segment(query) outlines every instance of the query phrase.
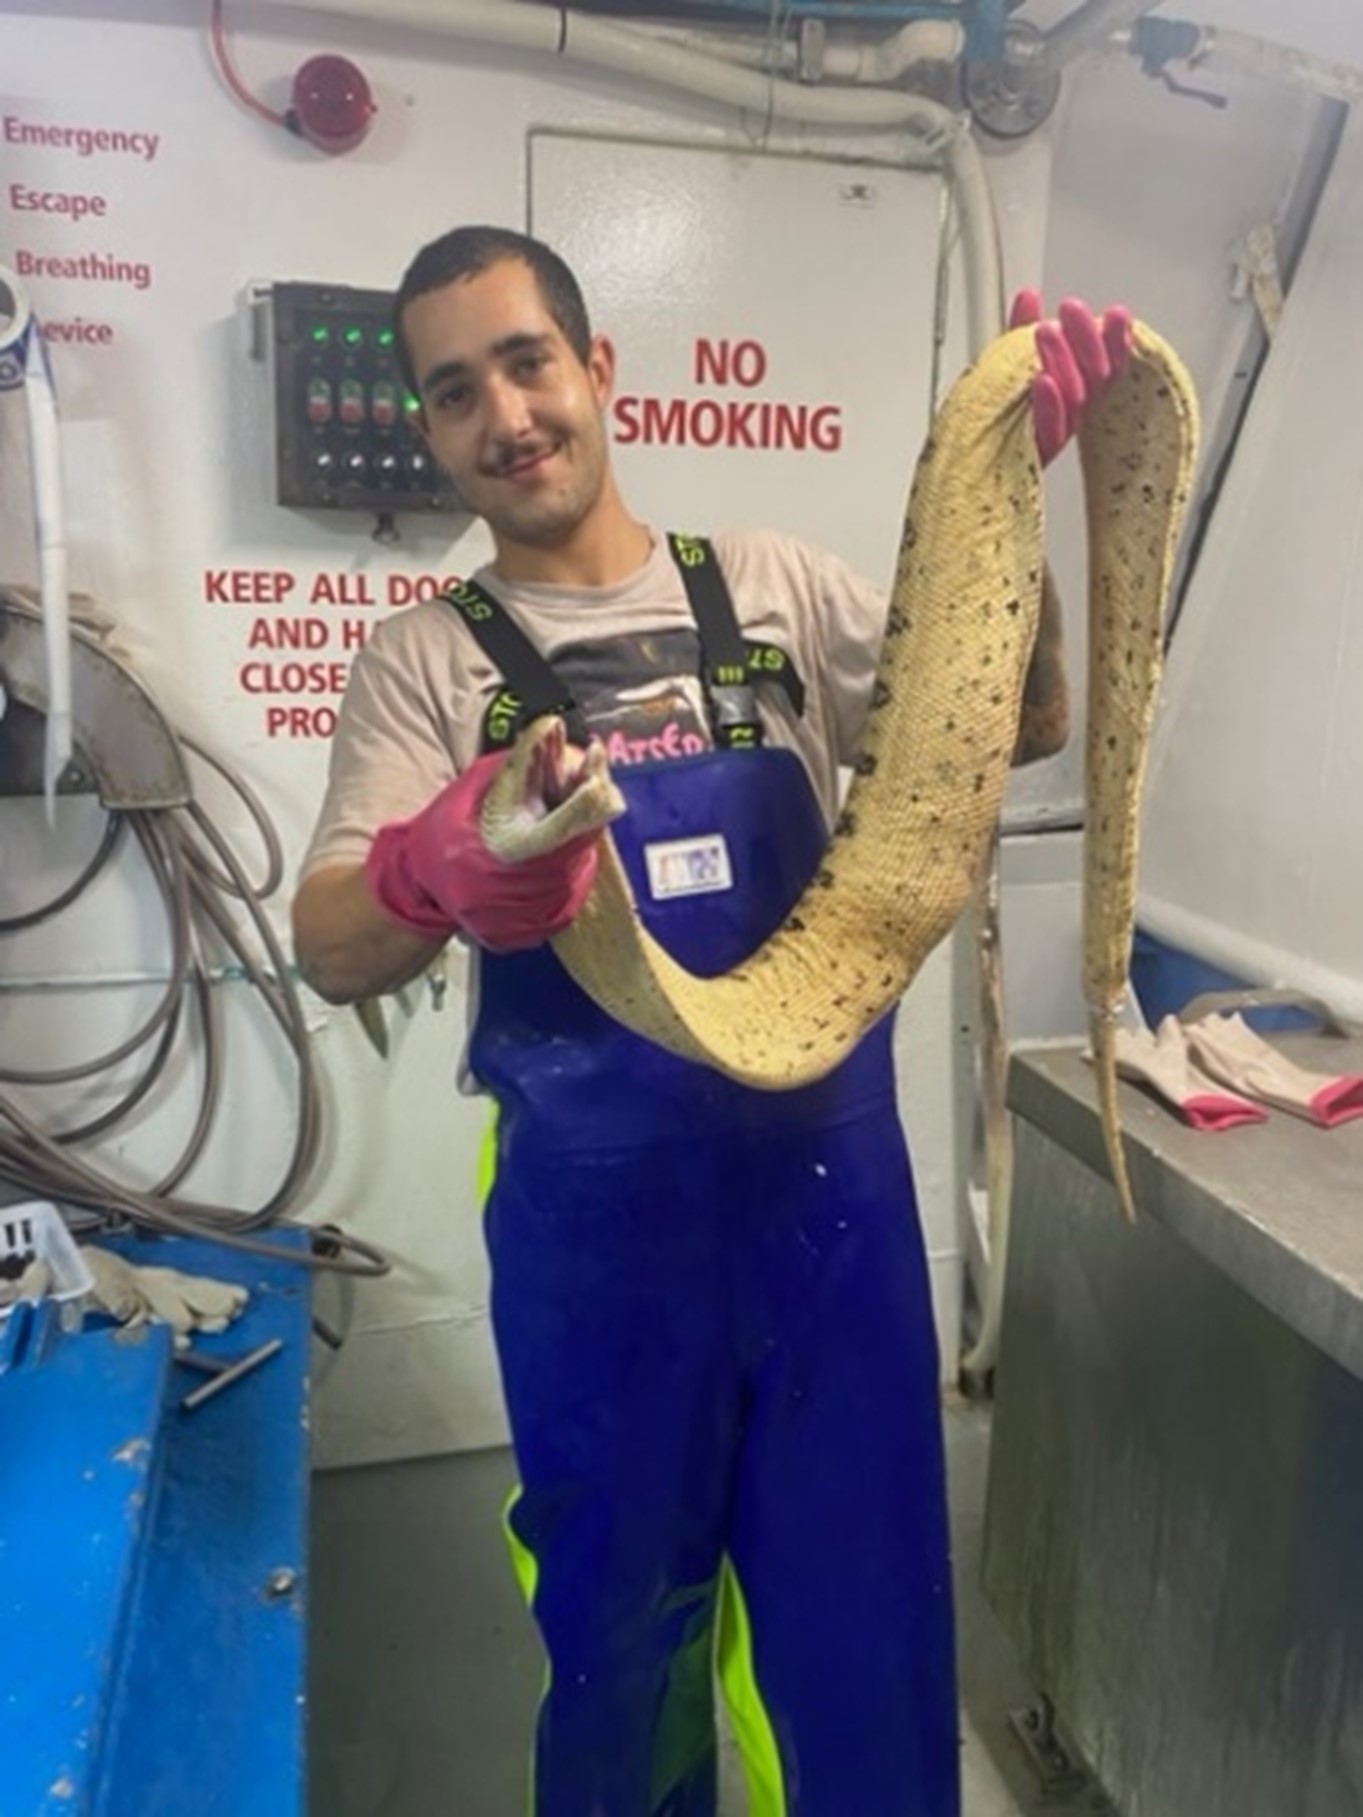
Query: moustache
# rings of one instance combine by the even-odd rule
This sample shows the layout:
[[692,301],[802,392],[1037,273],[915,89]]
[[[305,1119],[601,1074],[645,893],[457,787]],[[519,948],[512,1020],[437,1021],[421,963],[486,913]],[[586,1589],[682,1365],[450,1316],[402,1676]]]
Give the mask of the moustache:
[[548,441],[537,444],[524,444],[497,454],[481,465],[480,470],[485,476],[495,478],[500,477],[522,466],[556,452],[560,444],[556,441]]

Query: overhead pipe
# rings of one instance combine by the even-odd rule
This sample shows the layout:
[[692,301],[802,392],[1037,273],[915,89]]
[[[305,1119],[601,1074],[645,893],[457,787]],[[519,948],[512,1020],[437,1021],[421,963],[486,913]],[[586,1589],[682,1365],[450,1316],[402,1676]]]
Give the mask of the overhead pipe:
[[[887,38],[873,44],[824,43],[818,58],[820,76],[853,83],[893,85],[912,70],[955,62],[964,54],[967,33],[958,21],[919,21],[907,24]],[[627,27],[660,41],[675,44],[724,61],[778,73],[801,72],[803,58],[800,44],[788,36],[773,44],[767,35],[655,28],[630,18]]]
[[[867,26],[891,24],[914,24],[922,22],[920,7],[909,3],[900,6],[896,0],[795,0],[786,16],[789,22],[796,23],[805,20],[815,20],[828,24]],[[769,21],[772,17],[770,0],[716,0],[720,11],[737,19]],[[958,28],[959,22],[946,21]]]
[[[521,50],[588,65],[800,125],[858,130],[906,130],[930,138],[954,129],[954,119],[946,110],[903,93],[828,90],[787,82],[673,45],[662,45],[644,32],[562,8],[523,4],[508,0],[384,0],[383,24]],[[318,14],[373,23],[374,0],[281,0],[268,6],[271,12]]]
[[1104,47],[1119,33],[1127,30],[1158,4],[1160,0],[1089,0],[1045,34],[1043,45],[1045,58],[1053,69],[1060,70],[1087,51]]
[[893,83],[914,68],[936,63],[953,63],[965,54],[967,35],[964,28],[958,21],[921,21],[906,25],[898,32],[874,45],[828,47],[824,54],[824,67],[833,75],[844,75],[858,81]]

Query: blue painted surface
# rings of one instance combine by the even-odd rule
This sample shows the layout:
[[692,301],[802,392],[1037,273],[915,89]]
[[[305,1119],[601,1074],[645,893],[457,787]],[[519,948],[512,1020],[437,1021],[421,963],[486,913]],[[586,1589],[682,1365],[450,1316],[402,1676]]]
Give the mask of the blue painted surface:
[[[1252,989],[1248,981],[1165,941],[1138,927],[1134,935],[1131,962],[1131,983],[1145,1019],[1153,1028],[1168,1014],[1178,1015],[1188,1003],[1204,993]],[[1311,1029],[1319,1026],[1319,1018],[1309,1011],[1282,1006],[1269,1006],[1244,1011],[1245,1021],[1260,1033]]]
[[[302,1269],[242,1256],[204,1242],[127,1240],[107,1244],[135,1260],[238,1281],[252,1290],[250,1306],[227,1334],[195,1338],[195,1351],[234,1359],[277,1336],[284,1349],[192,1414],[180,1410],[182,1397],[208,1378],[173,1363],[168,1334],[158,1327],[137,1335],[94,1329],[49,1341],[46,1354],[8,1368],[0,1339],[0,1623],[24,1645],[5,1649],[0,1675],[0,1817],[281,1817],[304,1809],[304,1650],[308,1457],[306,1422],[310,1289]],[[289,1586],[281,1595],[270,1590],[279,1572]]]
[[45,1326],[46,1344],[0,1374],[0,1630],[7,1637],[0,1667],[0,1809],[9,1817],[89,1811],[97,1779],[123,1622],[128,1612],[155,1488],[158,1431],[171,1368],[169,1338],[165,1331],[144,1331],[133,1341],[110,1332],[63,1338],[52,1320],[34,1320],[24,1307],[7,1321],[9,1344],[21,1344],[27,1327]]

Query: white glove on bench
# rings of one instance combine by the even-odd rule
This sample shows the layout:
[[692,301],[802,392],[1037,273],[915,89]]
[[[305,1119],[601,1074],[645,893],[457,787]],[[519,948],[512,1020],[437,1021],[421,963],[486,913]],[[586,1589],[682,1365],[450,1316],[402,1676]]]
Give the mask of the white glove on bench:
[[1185,1032],[1173,1015],[1164,1017],[1157,1031],[1116,1029],[1115,1056],[1118,1075],[1153,1089],[1195,1129],[1217,1132],[1243,1124],[1267,1121],[1263,1108],[1228,1090],[1199,1068],[1185,1043]]
[[191,1331],[222,1332],[241,1313],[249,1298],[248,1290],[238,1285],[157,1266],[135,1265],[109,1251],[86,1245],[81,1250],[94,1279],[93,1302],[120,1323],[134,1327],[149,1322],[167,1324],[173,1331],[176,1348],[187,1348]]

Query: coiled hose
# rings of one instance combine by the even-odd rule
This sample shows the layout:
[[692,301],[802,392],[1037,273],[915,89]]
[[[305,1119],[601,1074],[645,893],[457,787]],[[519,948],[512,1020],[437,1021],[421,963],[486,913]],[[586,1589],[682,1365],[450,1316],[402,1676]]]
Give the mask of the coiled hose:
[[[289,965],[262,905],[282,883],[284,867],[279,837],[262,803],[237,773],[194,740],[177,732],[180,745],[223,777],[249,812],[265,852],[265,876],[254,884],[219,827],[195,798],[182,807],[150,810],[110,809],[98,848],[76,879],[40,909],[0,921],[0,938],[56,917],[90,887],[130,836],[137,842],[165,908],[170,961],[164,992],[139,1028],[106,1052],[77,1064],[46,1069],[0,1064],[0,1176],[30,1194],[84,1209],[99,1228],[131,1224],[170,1234],[203,1237],[239,1250],[347,1274],[379,1276],[392,1266],[382,1250],[335,1228],[305,1226],[286,1215],[314,1170],[322,1133],[320,1094],[303,1009]],[[295,1060],[295,1136],[285,1174],[264,1205],[248,1211],[184,1196],[180,1190],[207,1145],[221,1102],[223,1031],[213,985],[214,960],[238,966],[281,1033]],[[179,1155],[153,1189],[140,1191],[113,1177],[102,1165],[76,1152],[79,1146],[110,1135],[147,1097],[182,1047],[198,1036],[202,1079],[196,1119]],[[51,1088],[82,1082],[141,1054],[139,1074],[117,1103],[89,1119],[60,1128],[45,1127],[16,1103],[8,1087]],[[272,1244],[258,1234],[271,1228],[311,1228],[310,1251]],[[248,939],[239,921],[242,910],[256,943]]]

